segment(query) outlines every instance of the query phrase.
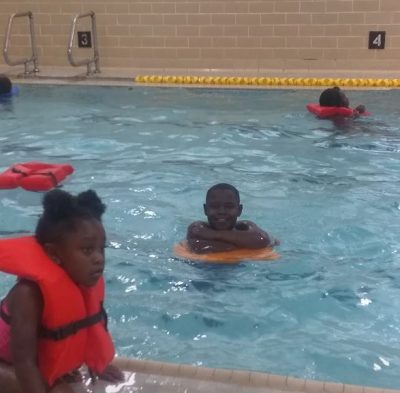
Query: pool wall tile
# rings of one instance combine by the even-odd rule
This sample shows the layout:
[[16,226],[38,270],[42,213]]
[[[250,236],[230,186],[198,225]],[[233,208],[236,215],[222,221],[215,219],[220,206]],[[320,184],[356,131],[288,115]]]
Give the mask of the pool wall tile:
[[179,376],[186,377],[186,378],[195,377],[197,372],[197,368],[189,365],[180,365],[178,372],[179,372]]
[[315,393],[322,392],[323,390],[323,383],[319,381],[311,380],[307,379],[306,381],[305,379],[305,384],[304,391],[308,393]]
[[160,372],[164,375],[177,375],[179,374],[180,366],[179,364],[169,363],[163,363],[159,371]]
[[[96,14],[101,67],[146,69],[153,68],[163,72],[180,68],[189,73],[199,69],[210,70],[251,70],[262,73],[272,70],[314,70],[318,67],[327,70],[396,70],[400,56],[397,43],[400,38],[400,32],[397,26],[400,16],[400,2],[396,0],[320,0],[316,1],[302,0],[271,0],[262,2],[258,0],[239,1],[223,0],[210,1],[152,0],[137,2],[129,0],[120,0],[116,3],[99,0],[76,0],[72,3],[67,0],[31,0],[28,5],[26,0],[3,0],[0,12],[0,25],[6,26],[10,15],[17,12],[32,11],[34,16],[40,66],[69,66],[66,50],[73,17],[77,14],[92,9]],[[18,21],[13,27],[12,56],[25,56],[30,53],[28,29],[26,23]],[[385,31],[387,35],[385,49],[368,49],[369,31]],[[74,41],[74,52],[78,56],[92,54],[90,49],[78,48]],[[79,29],[90,29],[88,20],[80,20]],[[4,29],[0,29],[0,39],[4,40]],[[337,57],[333,57],[330,49],[336,49]],[[83,67],[77,67],[76,72],[81,74]],[[0,58],[0,66],[5,65],[4,59]]]
[[288,390],[293,391],[304,391],[306,382],[304,379],[295,378],[291,377],[288,377],[286,381]]
[[348,385],[344,385],[344,393],[363,393],[364,388],[361,386],[346,384]]
[[199,379],[210,380],[212,380],[213,376],[215,370],[211,368],[202,367],[198,367],[196,371],[195,377]]
[[261,387],[267,387],[268,385],[270,375],[265,373],[253,372],[251,372],[250,375],[250,381],[249,381],[252,386]]
[[377,388],[369,387],[364,387],[363,392],[364,393],[383,393],[384,391],[385,390]]
[[213,375],[213,379],[214,381],[223,382],[230,382],[232,377],[233,371],[234,370],[220,369],[215,369]]
[[283,376],[270,374],[268,380],[268,387],[273,389],[286,391],[287,390],[288,390],[287,380],[287,376]]
[[248,385],[250,380],[250,375],[251,373],[247,371],[236,371],[232,374],[231,378],[231,382],[237,384],[244,385]]
[[324,392],[329,393],[343,393],[344,389],[344,385],[339,383],[325,382],[323,388]]

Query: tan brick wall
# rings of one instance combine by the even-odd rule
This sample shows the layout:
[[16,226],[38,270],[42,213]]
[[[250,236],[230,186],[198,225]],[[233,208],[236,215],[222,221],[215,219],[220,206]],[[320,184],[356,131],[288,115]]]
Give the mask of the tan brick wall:
[[[320,69],[393,70],[398,69],[400,62],[400,0],[139,0],[0,0],[0,40],[3,41],[8,18],[11,13],[30,10],[34,13],[40,65],[55,66],[68,66],[66,50],[73,16],[77,13],[94,9],[96,13],[102,67],[188,69]],[[10,56],[19,56],[29,53],[27,20],[18,20],[13,28]],[[386,30],[386,50],[367,50],[369,30]],[[74,53],[77,58],[88,55],[86,50],[75,48]],[[79,28],[88,30],[88,21],[80,21]],[[5,64],[1,57],[0,64]]]

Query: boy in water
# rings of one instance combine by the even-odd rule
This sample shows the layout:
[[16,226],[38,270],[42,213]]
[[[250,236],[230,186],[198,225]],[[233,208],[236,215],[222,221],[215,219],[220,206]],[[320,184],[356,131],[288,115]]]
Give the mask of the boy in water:
[[257,249],[279,245],[279,241],[273,238],[251,221],[237,221],[237,218],[241,215],[243,207],[240,203],[240,198],[238,190],[232,185],[224,183],[220,183],[211,187],[207,192],[204,207],[204,212],[209,222],[199,221],[194,222],[188,227],[187,234],[187,238],[188,244],[191,250],[196,253],[207,253],[228,251],[242,248],[253,249]]
[[[342,107],[349,108],[349,101],[347,97],[342,90],[338,87],[329,88],[324,90],[321,94],[319,100],[319,105],[323,107]],[[354,114],[357,115],[364,113],[366,109],[364,105],[358,105],[354,110]]]

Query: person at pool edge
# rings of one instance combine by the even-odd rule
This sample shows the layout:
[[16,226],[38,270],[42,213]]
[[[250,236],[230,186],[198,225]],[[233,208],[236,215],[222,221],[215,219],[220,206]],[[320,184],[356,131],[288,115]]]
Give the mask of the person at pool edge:
[[0,240],[0,270],[17,275],[18,281],[0,304],[0,392],[27,393],[72,393],[72,388],[64,381],[67,375],[75,372],[82,364],[86,364],[94,376],[115,383],[123,380],[123,373],[110,363],[114,356],[114,349],[111,337],[107,331],[105,310],[102,305],[104,297],[104,282],[103,275],[104,265],[105,231],[100,219],[106,208],[94,191],[89,190],[74,196],[67,192],[57,189],[46,193],[43,200],[44,210],[37,224],[34,236]]
[[0,74],[0,95],[4,94],[8,94],[10,93],[12,89],[12,85],[11,81],[6,75],[2,74]]
[[[338,87],[329,88],[324,90],[321,94],[319,98],[319,105],[322,107],[342,107],[349,108],[349,100],[343,91]],[[364,105],[358,105],[354,110],[354,115],[357,116],[361,114],[365,113],[366,109]]]
[[204,212],[209,222],[197,221],[189,225],[186,236],[189,248],[194,252],[199,254],[229,251],[242,248],[253,249],[259,249],[267,247],[272,247],[280,244],[280,242],[258,227],[255,223],[246,220],[240,221],[236,221],[242,212],[243,207],[240,203],[240,196],[238,190],[232,185],[225,183],[220,183],[211,187],[207,192],[204,206]]

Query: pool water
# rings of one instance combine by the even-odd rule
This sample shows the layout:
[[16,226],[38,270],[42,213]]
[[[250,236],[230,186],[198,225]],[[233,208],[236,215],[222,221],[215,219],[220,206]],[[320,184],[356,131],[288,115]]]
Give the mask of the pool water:
[[[73,164],[75,171],[63,188],[77,193],[90,187],[96,190],[108,206],[105,218],[108,240],[106,273],[110,326],[119,355],[216,367],[248,369],[307,378],[386,387],[399,388],[400,360],[400,195],[399,91],[347,92],[352,104],[364,103],[373,115],[339,123],[317,119],[305,110],[306,103],[318,100],[319,90],[217,90],[174,88],[131,88],[51,86],[22,86],[19,96],[0,104],[0,170],[14,163],[35,160]],[[207,188],[218,182],[228,182],[238,186],[244,207],[242,218],[252,220],[281,240],[280,261],[265,263],[242,263],[236,266],[214,266],[182,262],[171,255],[172,245],[184,237],[187,227],[193,220],[204,219],[202,206]],[[0,191],[0,236],[19,235],[33,230],[41,209],[42,194],[17,189]],[[1,274],[0,295],[4,295],[14,279]]]

